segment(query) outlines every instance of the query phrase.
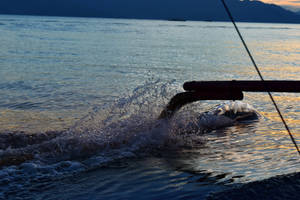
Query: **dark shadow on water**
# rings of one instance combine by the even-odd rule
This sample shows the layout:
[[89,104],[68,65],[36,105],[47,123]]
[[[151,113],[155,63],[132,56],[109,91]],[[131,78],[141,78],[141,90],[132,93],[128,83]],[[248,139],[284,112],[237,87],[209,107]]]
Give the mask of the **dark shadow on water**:
[[122,162],[111,163],[109,166],[67,177],[60,179],[53,180],[49,179],[41,180],[28,186],[27,190],[19,191],[14,194],[7,194],[7,199],[12,199],[17,197],[26,198],[33,198],[38,197],[44,199],[118,199],[184,199],[187,197],[194,199],[203,199],[212,191],[216,192],[228,188],[221,185],[216,185],[214,179],[217,177],[211,177],[211,174],[200,173],[194,174],[187,172],[177,171],[167,166],[162,158],[150,157],[152,158],[123,160]]
[[283,199],[296,200],[300,199],[300,173],[293,174],[285,175],[273,177],[265,180],[253,182],[235,187],[235,188],[211,194],[208,198],[210,200],[237,200],[241,198],[245,200],[262,199]]

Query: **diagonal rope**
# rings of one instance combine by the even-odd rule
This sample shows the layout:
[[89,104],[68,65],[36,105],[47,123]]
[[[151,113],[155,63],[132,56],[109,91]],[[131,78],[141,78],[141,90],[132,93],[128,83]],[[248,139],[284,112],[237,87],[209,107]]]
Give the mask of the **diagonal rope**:
[[[224,0],[221,0],[225,9],[239,36],[254,66],[260,78],[263,82],[265,81],[254,59],[243,37],[240,32],[230,11],[227,5]],[[265,84],[265,88],[266,88],[268,92],[267,92],[276,110],[290,137],[290,138],[294,144],[296,149],[300,156],[300,151],[295,139],[294,138],[291,132],[289,127],[286,122],[280,110],[271,93],[268,89],[266,85]]]

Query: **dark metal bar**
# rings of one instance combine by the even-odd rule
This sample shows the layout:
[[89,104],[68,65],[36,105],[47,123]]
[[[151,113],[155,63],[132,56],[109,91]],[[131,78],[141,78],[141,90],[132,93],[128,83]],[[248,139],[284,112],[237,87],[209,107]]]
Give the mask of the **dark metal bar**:
[[213,91],[196,91],[179,93],[174,96],[170,101],[163,111],[161,113],[159,117],[159,119],[171,118],[177,110],[178,110],[185,105],[194,102],[202,100],[242,100],[243,98],[243,94],[239,89],[238,91],[234,90],[229,90],[231,91],[221,91],[217,92]]
[[300,81],[297,81],[273,80],[257,81],[251,80],[243,81],[196,81],[188,82],[184,83],[183,88],[187,91],[213,91],[217,92],[222,91],[227,91],[236,90],[248,92],[292,92],[296,93],[300,92]]

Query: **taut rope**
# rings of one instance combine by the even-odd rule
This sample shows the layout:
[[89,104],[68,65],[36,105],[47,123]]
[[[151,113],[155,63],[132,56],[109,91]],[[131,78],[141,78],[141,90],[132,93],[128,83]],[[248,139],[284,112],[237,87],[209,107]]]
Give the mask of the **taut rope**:
[[[239,36],[252,62],[254,67],[260,78],[263,82],[265,81],[250,51],[238,28],[232,15],[226,3],[225,4],[225,0],[221,0],[222,3],[229,17],[235,28],[235,29]],[[295,139],[294,138],[291,132],[289,127],[286,122],[275,100],[265,84],[264,86],[268,92],[267,92],[276,110],[290,137],[295,146],[295,147],[299,154],[300,156],[300,151]]]

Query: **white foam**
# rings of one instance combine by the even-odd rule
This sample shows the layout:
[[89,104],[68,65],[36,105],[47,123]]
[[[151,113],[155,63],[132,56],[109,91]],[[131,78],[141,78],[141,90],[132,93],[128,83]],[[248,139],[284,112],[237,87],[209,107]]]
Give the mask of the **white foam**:
[[239,112],[242,113],[250,113],[248,112],[255,113],[259,113],[249,104],[244,102],[238,101],[233,101],[223,104],[219,105],[215,110],[214,113],[218,115],[222,115],[226,113],[226,112],[233,111],[235,114]]

